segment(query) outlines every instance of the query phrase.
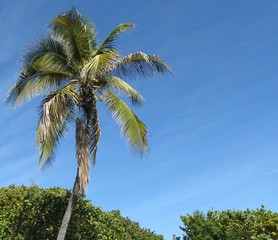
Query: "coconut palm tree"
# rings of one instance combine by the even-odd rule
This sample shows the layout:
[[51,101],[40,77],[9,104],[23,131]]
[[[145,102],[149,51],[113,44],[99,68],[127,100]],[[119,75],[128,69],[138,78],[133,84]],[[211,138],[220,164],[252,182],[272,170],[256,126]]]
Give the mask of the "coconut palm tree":
[[156,74],[171,73],[171,68],[165,64],[161,58],[155,55],[148,55],[141,52],[136,52],[121,58],[119,51],[114,46],[118,35],[133,28],[134,23],[126,23],[118,25],[101,44],[97,43],[95,28],[87,19],[81,16],[77,10],[74,8],[69,11],[61,14],[54,18],[49,26],[50,34],[35,41],[25,52],[23,60],[23,68],[19,75],[19,79],[8,94],[7,101],[13,105],[18,105],[34,96],[42,94],[43,98],[39,107],[39,122],[37,130],[37,144],[40,150],[39,165],[40,169],[51,165],[55,157],[55,151],[61,139],[71,123],[75,120],[76,138],[76,152],[78,164],[77,173],[69,202],[59,232],[57,240],[64,239],[72,211],[79,195],[85,192],[89,182],[90,160],[95,164],[97,148],[101,133],[96,102],[101,101],[108,108],[116,122],[120,125],[122,133],[126,138],[132,151],[139,152],[142,156],[148,148],[148,130],[144,124],[118,95],[123,94],[129,98],[132,104],[141,104],[144,98],[123,79],[137,77],[150,77]]

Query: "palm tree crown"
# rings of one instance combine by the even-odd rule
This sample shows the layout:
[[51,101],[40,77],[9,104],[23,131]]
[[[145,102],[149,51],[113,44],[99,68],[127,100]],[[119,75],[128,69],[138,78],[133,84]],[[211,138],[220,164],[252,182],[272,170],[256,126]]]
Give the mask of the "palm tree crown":
[[16,83],[8,94],[7,101],[14,105],[21,104],[24,100],[28,100],[37,95],[43,94],[43,98],[39,107],[39,122],[37,132],[37,143],[40,150],[39,167],[50,166],[55,157],[55,151],[58,143],[68,129],[70,123],[76,121],[76,147],[78,166],[76,182],[74,189],[75,194],[83,193],[88,185],[89,178],[90,158],[95,165],[97,147],[100,136],[100,130],[96,102],[101,101],[105,104],[118,124],[120,125],[122,134],[127,138],[131,150],[144,154],[148,146],[148,131],[146,127],[123,100],[119,99],[118,93],[124,94],[130,99],[132,104],[141,104],[144,97],[123,80],[130,77],[150,77],[158,73],[170,73],[171,69],[157,55],[148,55],[141,52],[133,53],[122,58],[114,45],[118,35],[133,28],[134,23],[126,23],[118,25],[101,44],[97,43],[95,28],[90,22],[79,14],[77,10],[73,9],[54,18],[49,26],[50,32],[49,36],[40,38],[28,48],[24,55],[23,68]]

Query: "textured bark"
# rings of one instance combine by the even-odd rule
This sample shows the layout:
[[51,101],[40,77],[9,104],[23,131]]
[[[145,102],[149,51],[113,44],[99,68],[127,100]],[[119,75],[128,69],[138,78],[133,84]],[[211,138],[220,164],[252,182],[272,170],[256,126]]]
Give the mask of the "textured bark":
[[87,190],[88,182],[89,184],[90,167],[89,146],[90,140],[89,129],[88,124],[85,123],[85,117],[80,118],[77,118],[76,123],[76,151],[78,163],[78,167],[79,187],[78,191],[79,193],[83,193]]
[[66,235],[67,230],[73,210],[79,195],[80,194],[84,193],[87,187],[89,180],[89,172],[90,168],[89,155],[89,135],[88,128],[89,130],[88,124],[84,124],[84,118],[76,118],[76,146],[78,165],[77,174],[68,205],[62,221],[62,223],[58,235],[57,240],[64,240]]
[[65,238],[68,227],[72,213],[73,210],[78,198],[77,190],[79,187],[79,181],[78,172],[77,170],[77,175],[75,181],[72,191],[67,207],[66,211],[63,218],[62,223],[60,227],[58,235],[57,240],[64,240]]

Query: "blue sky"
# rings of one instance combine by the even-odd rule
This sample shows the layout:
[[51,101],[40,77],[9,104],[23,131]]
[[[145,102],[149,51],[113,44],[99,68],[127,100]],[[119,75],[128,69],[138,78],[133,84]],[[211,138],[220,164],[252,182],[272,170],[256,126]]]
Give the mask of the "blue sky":
[[35,145],[36,128],[38,119],[37,108],[40,97],[14,109],[4,103],[7,92],[17,80],[23,49],[33,40],[47,32],[47,25],[51,18],[75,5],[82,14],[90,18],[95,24],[101,41],[118,23],[129,22],[136,22],[137,26],[135,30],[121,37],[117,45],[123,55],[140,50],[147,53],[160,55],[174,70],[176,75],[134,80],[129,83],[140,91],[146,100],[143,106],[134,110],[147,125],[151,133],[149,154],[143,160],[130,154],[120,136],[119,129],[103,106],[99,106],[102,135],[98,153],[96,167],[91,169],[91,180],[86,197],[105,210],[119,209],[123,215],[139,222],[143,227],[150,228],[170,240],[173,234],[181,234],[178,227],[181,223],[179,216],[196,210],[257,208],[263,203],[269,210],[278,211],[278,160],[278,109],[277,105],[278,73],[277,67],[278,51],[278,4],[277,0],[261,1],[239,1],[217,0],[206,1],[184,0],[153,0],[129,1],[125,0],[87,1],[2,0],[0,12],[1,25],[0,64],[1,73],[0,82],[0,125],[1,129],[0,148],[0,187],[11,184],[22,185],[30,185],[32,180],[41,187],[59,186],[70,189],[74,181],[76,166],[73,132],[69,133],[61,144],[53,167],[38,173],[38,151]]

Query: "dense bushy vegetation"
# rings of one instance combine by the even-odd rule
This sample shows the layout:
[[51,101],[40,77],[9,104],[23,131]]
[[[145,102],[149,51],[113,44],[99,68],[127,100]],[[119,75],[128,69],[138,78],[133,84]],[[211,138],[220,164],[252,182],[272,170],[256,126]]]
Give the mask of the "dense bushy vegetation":
[[[12,186],[0,189],[0,239],[11,240],[51,240],[56,239],[59,228],[61,222],[70,196],[70,192],[61,188],[40,189],[36,186],[29,187],[21,186],[19,187]],[[139,224],[121,216],[119,211],[104,212],[98,207],[93,206],[90,201],[83,198],[79,199],[75,208],[73,214],[66,237],[69,240],[159,240],[163,240],[162,236],[157,235],[149,230],[140,228]]]
[[[183,240],[247,240],[278,240],[278,213],[267,211],[262,205],[260,209],[240,211],[231,210],[223,211],[209,211],[205,214],[199,211],[194,212],[192,215],[188,214],[185,216],[180,216],[184,226],[180,228],[184,231]],[[182,238],[173,238],[177,240]]]

